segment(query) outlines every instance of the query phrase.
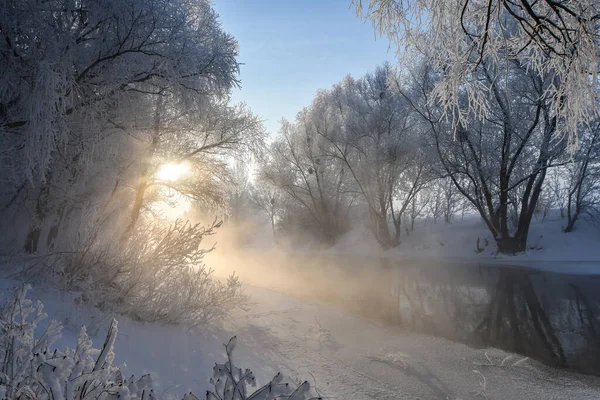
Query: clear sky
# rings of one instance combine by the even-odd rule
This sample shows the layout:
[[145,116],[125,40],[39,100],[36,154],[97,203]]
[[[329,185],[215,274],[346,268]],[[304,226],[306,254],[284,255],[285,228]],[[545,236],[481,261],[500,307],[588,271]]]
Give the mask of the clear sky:
[[309,105],[318,88],[328,88],[349,73],[355,76],[360,76],[386,61],[395,61],[394,50],[388,51],[388,38],[375,37],[371,24],[357,18],[354,8],[350,8],[351,0],[214,0],[214,8],[219,13],[224,30],[234,35],[239,42],[241,69],[242,88],[234,92],[234,101],[245,101],[253,111],[264,119],[267,130],[271,135],[277,133],[280,119],[284,117],[293,120],[302,107]]

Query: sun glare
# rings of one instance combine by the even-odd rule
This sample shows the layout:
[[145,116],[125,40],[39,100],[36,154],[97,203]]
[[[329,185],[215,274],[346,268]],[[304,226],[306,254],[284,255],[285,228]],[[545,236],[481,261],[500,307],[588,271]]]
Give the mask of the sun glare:
[[165,181],[175,181],[181,178],[191,171],[188,163],[183,162],[181,163],[173,163],[163,164],[159,169],[156,175],[158,179]]

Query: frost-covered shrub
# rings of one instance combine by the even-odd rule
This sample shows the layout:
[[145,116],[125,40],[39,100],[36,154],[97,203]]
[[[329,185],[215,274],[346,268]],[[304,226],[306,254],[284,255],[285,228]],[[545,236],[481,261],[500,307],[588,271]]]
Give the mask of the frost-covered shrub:
[[112,365],[114,358],[113,348],[117,332],[117,322],[113,319],[102,349],[93,349],[85,328],[81,329],[75,349],[67,348],[63,351],[51,350],[51,345],[60,338],[62,326],[54,320],[50,321],[40,335],[36,330],[38,324],[47,317],[40,302],[34,303],[26,297],[28,286],[22,286],[13,290],[13,297],[7,300],[0,308],[0,357],[2,361],[0,375],[0,396],[4,399],[70,399],[149,398],[152,394],[150,386],[151,380],[149,374],[136,381],[133,376],[128,380],[124,380],[118,367]]
[[243,370],[233,365],[232,354],[237,343],[237,339],[234,335],[224,347],[226,352],[227,360],[224,364],[216,364],[213,369],[214,375],[210,382],[213,386],[214,390],[208,390],[206,396],[207,400],[272,400],[276,399],[291,400],[311,400],[322,399],[319,397],[311,397],[310,384],[305,381],[296,386],[283,382],[283,377],[281,373],[276,374],[274,378],[267,384],[250,392],[249,388],[256,387],[255,379],[251,370],[247,369]]
[[[44,400],[73,399],[155,399],[150,375],[144,375],[138,381],[133,377],[124,379],[119,367],[113,365],[115,342],[118,330],[117,320],[113,320],[101,349],[94,349],[84,326],[81,330],[75,349],[66,348],[63,352],[50,347],[60,338],[62,326],[55,321],[51,320],[40,334],[38,324],[47,317],[39,300],[36,304],[26,297],[28,286],[22,286],[12,290],[13,296],[0,305],[0,357],[2,361],[0,375],[0,399],[16,400],[38,399]],[[207,400],[271,400],[276,399],[299,400],[318,399],[310,396],[310,385],[305,381],[297,386],[284,383],[282,375],[278,373],[269,383],[250,393],[248,388],[256,385],[254,377],[249,369],[242,370],[232,363],[232,354],[237,340],[234,336],[225,346],[227,361],[214,367],[214,375],[210,382],[214,388],[206,393]],[[184,395],[184,400],[199,399],[192,392]]]
[[212,277],[212,271],[203,264],[203,256],[211,250],[200,247],[204,237],[213,234],[214,224],[207,228],[197,224],[189,224],[177,221],[167,226],[154,225],[147,229],[137,231],[127,244],[124,261],[125,271],[117,280],[121,290],[118,303],[123,305],[129,314],[144,321],[157,321],[167,323],[179,323],[187,325],[204,327],[216,320],[225,318],[232,309],[242,305],[247,301],[241,290],[241,284],[236,276],[232,275],[224,282]]
[[181,323],[190,326],[204,327],[217,319],[225,318],[231,309],[244,304],[246,300],[237,277],[233,274],[224,282],[214,278],[211,270],[206,267],[203,262],[204,255],[210,251],[201,247],[202,239],[208,235],[212,235],[214,224],[208,228],[177,221],[165,227],[156,224],[149,230],[138,231],[128,244],[125,257],[126,271],[118,280],[122,291],[120,300],[131,315],[145,321],[158,321],[168,323]]
[[244,304],[246,300],[237,277],[232,275],[224,281],[214,278],[211,271],[203,263],[203,256],[213,249],[202,248],[202,240],[218,226],[216,222],[207,227],[178,220],[172,223],[148,222],[144,223],[130,234],[127,240],[112,248],[107,244],[94,245],[66,258],[64,271],[61,275],[64,281],[70,282],[65,289],[82,291],[93,305],[128,315],[139,320],[191,326],[203,328],[226,317],[231,310]]

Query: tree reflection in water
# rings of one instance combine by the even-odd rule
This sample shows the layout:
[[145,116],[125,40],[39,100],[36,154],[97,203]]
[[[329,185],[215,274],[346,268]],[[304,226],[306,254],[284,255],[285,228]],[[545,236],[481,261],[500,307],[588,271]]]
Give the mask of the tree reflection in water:
[[559,274],[518,267],[473,265],[469,266],[415,266],[396,266],[395,292],[398,297],[401,322],[413,329],[477,345],[493,346],[534,358],[553,366],[571,368],[600,376],[600,278],[592,276]]

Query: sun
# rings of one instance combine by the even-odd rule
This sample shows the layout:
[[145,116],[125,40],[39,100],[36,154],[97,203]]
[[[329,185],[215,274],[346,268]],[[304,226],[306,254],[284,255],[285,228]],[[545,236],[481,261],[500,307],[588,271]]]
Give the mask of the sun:
[[163,182],[159,189],[160,200],[153,205],[153,209],[169,219],[174,219],[179,218],[190,210],[191,204],[189,199],[177,191],[174,184],[168,184],[165,182],[174,182],[182,179],[191,174],[192,170],[189,162],[184,161],[179,163],[173,162],[160,165],[155,175],[156,179]]
[[156,175],[157,178],[164,181],[175,181],[180,179],[186,175],[190,172],[190,165],[186,162],[182,162],[180,163],[170,163],[164,164],[160,166]]

